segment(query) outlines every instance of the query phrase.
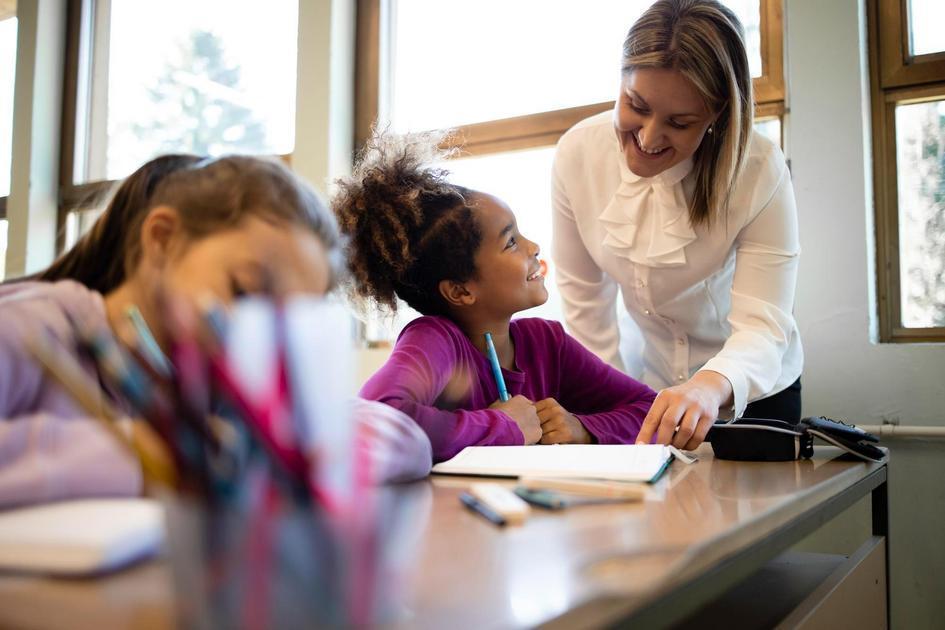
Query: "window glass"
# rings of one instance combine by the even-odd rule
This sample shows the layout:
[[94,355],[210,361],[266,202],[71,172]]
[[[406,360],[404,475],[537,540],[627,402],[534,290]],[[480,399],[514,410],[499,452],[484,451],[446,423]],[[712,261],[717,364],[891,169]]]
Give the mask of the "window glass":
[[906,327],[945,327],[945,99],[932,102],[898,105],[896,109],[896,128],[898,191],[901,310],[902,324]]
[[945,51],[945,31],[942,27],[945,22],[945,3],[941,0],[909,0],[909,31],[911,43],[911,50],[913,55],[921,55]]
[[756,119],[754,123],[755,129],[780,146],[782,143],[781,119],[777,117],[771,118]]
[[[515,215],[520,232],[541,246],[540,258],[547,262],[548,268],[545,285],[549,293],[549,300],[543,305],[515,315],[562,320],[560,301],[554,277],[554,268],[550,258],[551,236],[551,168],[555,147],[542,148],[454,159],[436,165],[449,171],[449,180],[453,183],[492,194],[507,203]],[[386,317],[376,312],[370,313],[366,325],[365,336],[367,340],[394,340],[404,326],[420,314],[401,303],[396,318]]]
[[517,316],[543,317],[549,319],[561,319],[560,297],[555,283],[554,268],[551,262],[551,184],[552,163],[555,147],[541,148],[450,160],[442,166],[450,171],[450,180],[459,185],[489,193],[503,200],[515,215],[519,231],[527,238],[537,243],[541,249],[539,257],[547,262],[548,268],[545,285],[549,293],[549,299],[544,305],[525,311]]
[[13,106],[17,34],[17,19],[13,17],[9,17],[0,20],[0,197],[9,195],[10,187],[12,148]]
[[8,232],[8,220],[0,220],[0,281],[5,280],[5,268],[7,244]]
[[[262,4],[252,0],[166,0],[162,2],[141,2],[137,0],[111,0],[106,37],[100,33],[95,36],[96,60],[107,54],[107,106],[97,108],[99,95],[94,84],[90,90],[93,116],[89,122],[88,161],[79,180],[121,179],[153,156],[171,151],[215,155],[224,153],[285,154],[293,150],[295,113],[298,1],[274,0]],[[94,118],[100,110],[108,113],[103,122]]]
[[[395,131],[415,131],[448,127],[614,100],[619,86],[619,65],[623,40],[630,26],[650,4],[652,0],[593,0],[589,3],[540,0],[477,0],[473,2],[434,0],[391,0],[391,100],[388,116]],[[728,4],[743,22],[753,77],[760,76],[760,0],[728,0]],[[463,37],[453,37],[461,28]]]
[[84,234],[90,229],[92,225],[105,209],[103,208],[90,208],[70,211],[66,216],[64,242],[64,251],[71,249]]

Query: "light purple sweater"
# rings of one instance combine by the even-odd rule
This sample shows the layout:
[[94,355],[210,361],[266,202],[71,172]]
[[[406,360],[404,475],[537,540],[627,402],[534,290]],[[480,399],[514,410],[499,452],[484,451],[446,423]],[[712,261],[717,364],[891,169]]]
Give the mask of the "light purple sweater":
[[[504,413],[487,407],[498,399],[498,391],[488,360],[472,343],[455,323],[445,318],[425,316],[413,321],[404,328],[388,361],[361,389],[362,397],[387,403],[408,414],[425,430],[431,441],[435,462],[449,459],[465,447],[473,445],[521,445],[525,439],[516,423]],[[522,395],[533,401],[551,397],[577,417],[598,443],[633,443],[656,394],[650,388],[606,364],[566,333],[560,323],[537,318],[524,318],[511,321],[510,333],[515,345],[515,370],[502,370],[509,395]]]
[[[54,283],[28,282],[0,285],[0,507],[74,497],[136,495],[141,492],[142,480],[139,466],[115,444],[111,437],[86,414],[58,384],[48,378],[26,350],[25,340],[38,334],[51,333],[65,350],[78,354],[73,318],[106,325],[104,301],[100,294],[72,281]],[[419,427],[406,416],[378,403],[355,401],[353,415],[364,445],[370,449],[375,478],[380,482],[408,480],[426,476],[431,464],[430,443]],[[94,365],[89,360],[80,359],[89,374],[99,379]],[[117,396],[114,401],[122,411],[130,411]]]

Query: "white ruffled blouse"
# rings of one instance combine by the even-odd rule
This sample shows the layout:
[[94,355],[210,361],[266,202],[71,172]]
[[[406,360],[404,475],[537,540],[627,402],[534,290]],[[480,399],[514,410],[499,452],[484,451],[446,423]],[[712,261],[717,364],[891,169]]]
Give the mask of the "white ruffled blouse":
[[644,340],[642,380],[657,390],[685,381],[700,368],[720,372],[732,383],[735,403],[732,412],[740,417],[748,402],[778,393],[796,380],[802,371],[803,355],[799,334],[792,314],[799,252],[796,211],[789,171],[779,148],[759,133],[752,135],[747,163],[733,194],[727,216],[707,226],[690,226],[687,202],[693,191],[692,163],[689,159],[652,178],[639,177],[629,170],[616,138],[611,111],[584,120],[561,137],[556,153],[553,177],[553,259],[568,328],[583,343],[609,363],[622,368],[615,302],[620,289],[624,306],[641,331]]

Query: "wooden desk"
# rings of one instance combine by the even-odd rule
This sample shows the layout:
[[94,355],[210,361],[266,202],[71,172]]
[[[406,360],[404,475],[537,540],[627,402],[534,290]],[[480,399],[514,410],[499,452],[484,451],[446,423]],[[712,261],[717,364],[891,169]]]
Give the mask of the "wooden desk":
[[[699,449],[700,462],[690,466],[674,463],[668,474],[652,487],[650,498],[644,503],[573,508],[562,512],[536,511],[524,525],[499,529],[462,507],[457,497],[469,479],[440,477],[386,490],[411,502],[410,529],[417,534],[393,626],[406,628],[477,627],[594,627],[629,621],[642,627],[669,626],[716,597],[866,495],[872,493],[874,545],[882,554],[883,567],[887,566],[884,538],[887,532],[886,465],[834,459],[840,452],[824,446],[811,461],[776,463],[739,463],[713,460],[709,446]],[[96,580],[59,580],[13,576],[0,577],[0,627],[61,628],[173,628],[173,600],[169,569],[157,560],[119,574]],[[887,598],[886,580],[879,587],[881,596]]]

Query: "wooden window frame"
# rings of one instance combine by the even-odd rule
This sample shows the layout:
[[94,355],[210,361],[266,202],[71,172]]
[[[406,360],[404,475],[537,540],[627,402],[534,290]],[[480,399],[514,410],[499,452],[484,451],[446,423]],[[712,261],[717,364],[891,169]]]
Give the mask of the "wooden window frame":
[[899,220],[895,109],[897,104],[938,100],[945,96],[945,53],[912,56],[909,47],[907,0],[867,0],[868,40],[870,68],[875,224],[877,305],[880,341],[894,343],[945,342],[945,327],[909,328],[902,325],[900,260],[899,255]]
[[[462,156],[481,155],[552,145],[572,126],[587,117],[614,108],[614,101],[598,103],[458,126],[447,143],[447,147],[462,147]],[[378,117],[381,94],[381,40],[383,19],[382,4],[385,0],[357,0],[357,21],[355,81],[355,148],[364,146]],[[785,94],[783,72],[783,0],[760,0],[760,16],[762,76],[753,79],[757,117],[783,117],[785,110]]]
[[[7,216],[7,202],[8,196],[0,196],[0,220],[5,220]],[[12,15],[8,15],[0,16],[0,20],[5,19],[17,17],[15,11]]]
[[[61,143],[59,173],[59,190],[56,247],[57,254],[62,253],[65,247],[66,227],[70,213],[78,210],[101,207],[101,203],[120,180],[92,181],[78,184],[74,183],[76,152],[79,141],[78,134],[82,132],[78,123],[80,80],[81,64],[85,63],[81,49],[83,38],[89,35],[86,31],[96,19],[90,11],[97,0],[68,0],[64,73],[61,130]],[[292,154],[269,156],[276,157],[291,167]],[[89,54],[96,54],[94,41],[89,44]],[[90,91],[96,86],[89,86]]]

